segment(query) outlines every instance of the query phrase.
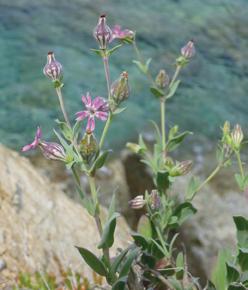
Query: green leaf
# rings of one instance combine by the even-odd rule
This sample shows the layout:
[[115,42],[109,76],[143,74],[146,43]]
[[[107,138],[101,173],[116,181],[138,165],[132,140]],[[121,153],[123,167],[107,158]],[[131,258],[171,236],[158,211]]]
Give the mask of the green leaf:
[[96,170],[102,168],[105,163],[109,154],[111,151],[112,150],[108,150],[103,152],[97,157],[97,158],[94,162],[90,171],[92,173],[94,173]]
[[239,247],[244,248],[248,248],[248,220],[242,216],[234,216],[233,218],[236,226],[237,232],[237,238]]
[[180,83],[180,80],[176,80],[178,81],[175,81],[173,85],[171,86],[168,94],[166,97],[166,99],[172,98],[171,97],[175,94]]
[[238,280],[240,276],[240,273],[239,272],[235,266],[236,265],[234,265],[229,262],[226,263],[227,275],[227,280],[229,284],[233,282],[239,281]]
[[228,286],[228,290],[247,290],[247,288],[241,283],[236,282],[234,283],[233,283]]
[[110,219],[107,222],[104,227],[103,232],[100,243],[99,242],[98,248],[100,249],[104,249],[109,248],[113,245],[114,241],[114,234],[116,226],[116,218],[120,216],[118,213],[114,213]]
[[177,256],[176,261],[176,268],[177,266],[176,275],[177,279],[179,280],[183,279],[184,273],[184,258],[183,253],[179,253]]
[[66,150],[71,146],[62,138],[64,137],[60,137],[62,136],[54,129],[54,132],[57,137],[59,140],[61,144],[64,148]]
[[182,225],[185,221],[197,212],[197,211],[190,202],[186,202],[181,204],[176,208],[176,209],[173,214],[175,216],[178,218],[177,223],[178,225]]
[[158,190],[163,192],[164,191],[168,188],[170,183],[169,180],[169,172],[167,171],[159,171],[157,174],[156,181]]
[[139,61],[135,60],[133,60],[133,63],[137,65],[137,66],[140,70],[142,73],[147,74],[151,60],[153,59],[149,58],[146,62],[145,64]]
[[123,44],[121,44],[114,46],[112,49],[108,50],[107,51],[107,55],[109,56],[113,53],[118,49],[123,46],[121,45]]
[[113,262],[111,266],[111,271],[114,275],[117,272],[120,265],[127,254],[129,250],[129,248],[128,248],[124,250],[116,257],[115,257]]
[[211,279],[217,290],[226,290],[227,282],[227,275],[226,262],[228,262],[230,253],[229,252],[225,250],[221,250],[220,252],[219,250],[217,261],[212,274],[212,279]]
[[108,272],[105,266],[101,260],[99,259],[92,253],[88,250],[84,248],[78,247],[76,247],[78,250],[80,254],[88,265],[90,266],[92,270],[96,272],[98,274],[106,277],[108,274]]
[[72,141],[73,137],[73,133],[71,129],[67,124],[68,123],[62,122],[57,119],[56,121],[55,119],[55,121],[59,126],[62,133],[66,140],[67,139],[68,141]]
[[174,150],[182,143],[186,136],[190,135],[194,134],[193,133],[189,131],[186,131],[182,133],[175,136],[169,140],[166,146],[166,147],[168,151],[172,151]]
[[126,283],[127,283],[128,276],[124,276],[122,277],[115,282],[112,286],[112,290],[125,290]]
[[122,266],[120,271],[119,278],[126,276],[129,273],[131,265],[138,255],[139,251],[139,249],[134,249],[134,250],[129,252],[128,256],[127,256],[125,261]]
[[142,154],[144,152],[144,148],[142,148],[139,144],[128,142],[126,145],[127,148],[134,153],[138,154]]
[[145,237],[145,238],[149,238],[148,239],[152,237],[152,228],[151,223],[149,219],[146,215],[142,215],[139,220],[137,228],[138,233]]
[[111,219],[111,218],[113,215],[116,209],[116,198],[115,193],[113,193],[110,204],[108,211],[108,220]]
[[153,95],[158,98],[159,98],[163,97],[165,93],[164,92],[164,91],[155,87],[150,87],[150,90]]
[[185,198],[187,201],[191,201],[194,197],[200,184],[201,183],[199,179],[193,176],[190,180],[186,191]]
[[238,261],[239,264],[243,272],[244,271],[248,271],[248,248],[239,248],[239,252],[237,257]]
[[99,49],[92,49],[90,50],[96,53],[96,54],[102,57],[104,57],[104,51]]
[[135,242],[135,243],[137,246],[142,248],[142,250],[144,250],[148,248],[149,247],[149,243],[147,239],[142,235],[138,233],[133,233],[132,236]]
[[122,108],[118,108],[114,110],[113,115],[116,115],[121,113],[126,110],[126,107]]

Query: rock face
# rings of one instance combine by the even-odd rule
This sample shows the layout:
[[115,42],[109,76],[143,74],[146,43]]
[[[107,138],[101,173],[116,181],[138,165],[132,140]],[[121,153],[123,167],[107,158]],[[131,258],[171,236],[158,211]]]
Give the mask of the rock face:
[[[91,273],[75,249],[75,245],[85,247],[92,251],[95,251],[99,238],[94,221],[83,207],[79,204],[70,199],[60,190],[39,173],[36,170],[26,158],[21,157],[16,153],[0,145],[0,162],[1,166],[0,173],[0,255],[1,265],[5,266],[0,268],[0,278],[12,279],[17,272],[24,271],[44,270],[49,271],[56,272],[58,268],[57,257],[65,269],[70,266],[73,270],[80,268],[90,279]],[[115,245],[119,247],[125,246],[129,241],[128,227],[124,221],[120,219],[117,229]],[[115,246],[112,251],[115,252],[116,248]]]

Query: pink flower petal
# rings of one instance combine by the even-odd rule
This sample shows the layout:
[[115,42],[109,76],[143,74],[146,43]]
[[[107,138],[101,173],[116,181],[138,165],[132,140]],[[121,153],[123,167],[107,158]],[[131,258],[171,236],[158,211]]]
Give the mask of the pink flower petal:
[[87,108],[91,106],[92,104],[91,96],[90,96],[88,92],[87,93],[85,97],[83,94],[82,99],[82,101]]
[[108,113],[106,112],[101,111],[97,111],[95,114],[95,118],[96,117],[101,120],[104,121],[106,121],[108,117]]
[[83,120],[84,119],[90,115],[89,111],[79,111],[81,112],[77,112],[76,115],[77,116],[76,120],[79,121]]
[[98,110],[106,101],[102,98],[98,96],[93,100],[92,104],[92,108],[96,110]]
[[86,131],[90,133],[92,133],[94,131],[95,127],[95,121],[93,116],[92,116],[88,118],[87,126],[86,127]]
[[32,149],[33,149],[33,148],[32,144],[27,144],[29,145],[25,145],[22,149],[21,151],[24,152],[26,152]]

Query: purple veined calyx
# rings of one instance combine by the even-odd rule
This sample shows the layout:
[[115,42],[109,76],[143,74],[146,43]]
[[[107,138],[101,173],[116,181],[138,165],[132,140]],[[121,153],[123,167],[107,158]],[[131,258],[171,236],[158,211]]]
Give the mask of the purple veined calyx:
[[53,52],[48,52],[47,57],[47,63],[44,68],[43,71],[44,75],[51,79],[51,80],[55,81],[60,80],[60,79],[62,75],[62,66],[55,58],[55,56]]
[[101,15],[99,18],[97,25],[94,30],[93,33],[94,36],[97,41],[98,41],[100,49],[106,49],[108,44],[112,41],[112,31],[108,25],[106,23],[106,15]]

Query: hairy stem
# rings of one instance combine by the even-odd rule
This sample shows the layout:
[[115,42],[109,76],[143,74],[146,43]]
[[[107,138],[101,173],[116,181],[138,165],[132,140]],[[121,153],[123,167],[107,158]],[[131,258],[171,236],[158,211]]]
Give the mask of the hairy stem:
[[242,177],[243,179],[245,175],[244,176],[244,171],[243,166],[240,155],[240,152],[238,151],[235,152],[236,155],[239,167],[240,173]]
[[56,87],[56,92],[58,96],[61,109],[62,112],[65,120],[69,128],[71,128],[71,125],[67,114],[65,108],[63,97],[61,90],[61,89],[59,86],[57,89]]
[[[97,194],[96,186],[95,182],[95,178],[93,176],[89,176],[88,179],[89,182],[92,199],[96,207],[94,218],[97,226],[97,228],[101,239],[103,231],[101,220],[100,217],[100,209]],[[110,261],[110,258],[109,249],[103,249],[103,253],[108,262]]]

